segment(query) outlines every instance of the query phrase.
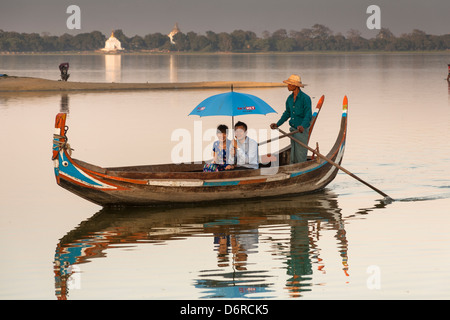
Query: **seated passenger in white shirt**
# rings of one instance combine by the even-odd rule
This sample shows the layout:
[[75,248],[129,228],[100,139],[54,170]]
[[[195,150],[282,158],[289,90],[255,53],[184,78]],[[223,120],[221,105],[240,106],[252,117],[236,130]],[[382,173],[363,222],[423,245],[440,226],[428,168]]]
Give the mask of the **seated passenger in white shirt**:
[[235,147],[235,155],[230,156],[234,156],[235,164],[234,168],[239,169],[259,169],[258,156],[258,143],[254,140],[248,137],[247,136],[247,126],[245,123],[238,121],[235,126],[235,132],[236,140],[234,141]]

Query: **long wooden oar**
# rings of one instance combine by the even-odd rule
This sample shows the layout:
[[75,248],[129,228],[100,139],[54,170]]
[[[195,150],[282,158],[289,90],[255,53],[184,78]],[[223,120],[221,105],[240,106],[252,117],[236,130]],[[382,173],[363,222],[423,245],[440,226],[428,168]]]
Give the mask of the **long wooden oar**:
[[[328,162],[337,168],[346,173],[355,179],[369,187],[386,198],[383,200],[386,202],[392,202],[393,200],[392,198],[380,190],[366,182],[338,164],[318,152],[318,151],[311,148],[302,142],[295,138],[291,136],[288,137],[303,147],[314,153],[319,157]],[[286,135],[286,133],[282,130],[278,128],[278,129],[281,133]]]
[[269,139],[265,141],[258,143],[258,146],[264,145],[264,144],[278,140],[287,136],[290,136],[296,133],[299,133],[299,131],[297,130],[295,131],[281,135],[272,139]]

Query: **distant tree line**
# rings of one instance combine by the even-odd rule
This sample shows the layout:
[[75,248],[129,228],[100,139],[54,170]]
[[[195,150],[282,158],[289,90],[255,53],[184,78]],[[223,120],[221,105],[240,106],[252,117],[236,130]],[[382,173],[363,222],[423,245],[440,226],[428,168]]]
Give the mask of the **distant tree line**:
[[[115,36],[127,51],[140,51],[144,50],[166,52],[172,51],[179,52],[290,52],[313,51],[397,51],[450,50],[450,34],[440,35],[431,35],[416,29],[409,33],[396,37],[388,28],[382,28],[374,38],[369,39],[363,38],[358,30],[350,30],[345,36],[339,33],[333,33],[327,26],[316,24],[309,28],[298,31],[288,31],[281,29],[272,33],[264,31],[261,38],[251,31],[236,30],[230,33],[207,31],[205,35],[192,32],[184,33],[180,32],[173,37],[174,45],[166,34],[158,33],[147,34],[143,37],[138,35],[127,37],[121,29],[114,32]],[[52,36],[48,34],[7,32],[0,29],[0,52],[44,52],[67,51],[91,51],[103,48],[107,37],[98,31],[74,35],[64,34],[60,36]]]

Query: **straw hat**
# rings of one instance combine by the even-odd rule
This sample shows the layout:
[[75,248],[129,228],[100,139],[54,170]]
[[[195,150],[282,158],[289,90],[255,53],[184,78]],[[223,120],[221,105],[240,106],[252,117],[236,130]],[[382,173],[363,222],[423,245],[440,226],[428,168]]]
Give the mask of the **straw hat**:
[[303,87],[307,84],[303,84],[299,75],[292,74],[288,79],[283,81],[283,83],[290,84],[299,87]]

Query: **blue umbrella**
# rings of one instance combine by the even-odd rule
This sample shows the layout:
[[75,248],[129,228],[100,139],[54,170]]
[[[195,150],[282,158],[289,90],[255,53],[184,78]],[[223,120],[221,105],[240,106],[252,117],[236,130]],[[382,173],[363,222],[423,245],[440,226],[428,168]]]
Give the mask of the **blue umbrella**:
[[208,116],[233,116],[233,128],[234,126],[234,116],[245,115],[260,114],[264,115],[270,113],[277,113],[273,108],[260,98],[250,94],[247,94],[230,91],[230,92],[214,95],[202,101],[189,115],[197,115],[201,117]]

